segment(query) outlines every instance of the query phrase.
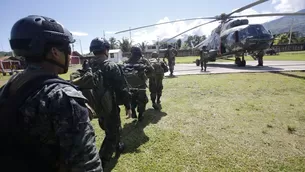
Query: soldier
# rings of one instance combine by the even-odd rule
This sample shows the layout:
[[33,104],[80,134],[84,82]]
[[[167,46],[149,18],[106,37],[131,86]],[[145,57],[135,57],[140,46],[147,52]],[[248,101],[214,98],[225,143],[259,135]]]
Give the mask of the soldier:
[[89,62],[86,58],[86,61],[85,59],[82,66],[82,70],[87,71],[88,70],[90,66],[89,67]]
[[[150,75],[149,80],[149,89],[151,94],[150,95],[152,103],[152,105],[155,110],[159,110],[162,108],[160,99],[162,95],[163,85],[163,83],[164,73],[168,71],[168,68],[165,62],[161,61],[158,56],[158,54],[157,52],[153,52],[152,54],[152,58],[150,61],[154,69],[154,72]],[[156,100],[157,98],[157,102],[156,104]]]
[[206,46],[203,46],[201,51],[200,52],[200,57],[201,71],[203,71],[203,66],[204,68],[204,72],[206,72],[207,65],[208,59],[208,51],[206,50]]
[[105,88],[111,96],[108,100],[106,99],[99,103],[103,104],[106,103],[108,107],[106,109],[110,109],[108,112],[104,109],[96,111],[99,121],[100,127],[105,130],[106,135],[103,142],[99,153],[103,163],[104,164],[109,161],[113,153],[115,150],[117,154],[123,151],[124,145],[120,140],[121,125],[120,114],[120,109],[118,105],[118,101],[122,101],[125,106],[127,115],[131,116],[132,113],[131,108],[131,96],[125,79],[121,69],[117,64],[113,62],[108,60],[110,45],[106,39],[100,38],[96,38],[91,41],[90,47],[90,51],[96,56],[90,61],[90,65],[94,74],[101,70],[104,84]]
[[166,52],[165,53],[163,60],[166,58],[168,59],[168,63],[170,72],[170,76],[173,76],[173,74],[175,63],[175,58],[177,55],[177,50],[172,47],[172,45],[168,45],[168,48]]
[[15,55],[25,57],[28,67],[22,72],[11,77],[7,84],[0,89],[0,110],[1,150],[1,156],[2,170],[7,165],[8,169],[4,171],[90,171],[100,172],[103,171],[102,166],[95,143],[95,133],[89,119],[89,111],[85,104],[86,100],[82,94],[66,81],[58,77],[58,74],[62,74],[67,73],[69,65],[69,60],[71,53],[71,49],[69,44],[75,42],[71,33],[59,23],[53,19],[47,17],[35,15],[31,15],[16,22],[12,28],[11,33],[10,45]]
[[141,121],[143,116],[143,114],[146,108],[146,104],[148,103],[148,98],[146,94],[146,89],[147,87],[146,82],[148,78],[147,79],[147,74],[151,73],[153,70],[153,68],[147,59],[143,58],[141,50],[139,47],[132,47],[131,50],[131,56],[128,60],[123,63],[126,65],[131,65],[132,69],[130,73],[126,72],[127,69],[123,69],[127,80],[131,87],[139,89],[139,90],[133,93],[132,96],[132,116],[133,118],[137,118],[136,111],[135,109],[137,108],[138,114],[138,120]]

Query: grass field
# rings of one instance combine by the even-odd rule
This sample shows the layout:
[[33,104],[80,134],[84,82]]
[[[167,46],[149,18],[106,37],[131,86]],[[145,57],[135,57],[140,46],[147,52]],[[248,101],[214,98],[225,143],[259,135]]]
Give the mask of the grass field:
[[[282,60],[287,61],[285,60],[298,61],[305,61],[305,51],[297,51],[295,52],[283,52],[278,55],[268,56],[269,55],[264,56],[264,60]],[[198,57],[200,56],[188,56],[186,57],[176,57],[176,62],[177,64],[194,63],[195,60],[200,58]],[[234,58],[230,58],[232,59],[220,59],[215,62],[223,62],[234,61]],[[253,58],[250,56],[246,56],[245,59],[247,61],[253,61]],[[208,63],[212,63],[214,62],[210,62]]]
[[[111,170],[120,172],[129,171],[159,171],[246,171],[305,171],[305,92],[304,88],[305,82],[305,73],[301,72],[279,73],[237,74],[231,74],[180,76],[176,78],[165,78],[164,83],[164,90],[162,100],[163,109],[161,113],[151,109],[151,101],[147,105],[147,111],[142,122],[138,124],[124,118],[124,107],[121,114],[123,131],[123,140],[126,145],[126,150],[118,160],[113,160],[110,165],[105,171]],[[99,128],[97,121],[92,121],[95,129],[97,145],[99,149],[104,137],[104,131]],[[61,75],[64,79],[69,79],[69,74]]]
[[[123,139],[127,147],[125,153],[117,160],[113,161],[107,171],[111,169],[122,172],[127,171],[194,171],[305,171],[305,92],[304,88],[305,80],[305,73],[297,72],[293,73],[236,74],[189,76],[183,76],[164,80],[164,91],[162,99],[163,109],[161,113],[151,109],[151,102],[148,103],[145,119],[140,123],[136,124],[130,120],[126,120],[122,112]],[[97,146],[100,147],[105,133],[98,127],[97,120],[92,120],[97,136]]]

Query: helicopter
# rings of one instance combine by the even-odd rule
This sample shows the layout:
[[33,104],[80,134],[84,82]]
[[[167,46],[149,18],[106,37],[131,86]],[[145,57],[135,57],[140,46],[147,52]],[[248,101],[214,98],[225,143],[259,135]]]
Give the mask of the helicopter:
[[270,0],[259,0],[235,10],[228,14],[223,13],[214,17],[204,17],[184,19],[154,24],[139,27],[116,32],[115,34],[141,29],[149,27],[177,22],[194,20],[203,19],[208,19],[212,20],[189,29],[173,37],[166,40],[165,43],[185,33],[202,26],[218,21],[220,21],[219,26],[214,29],[209,37],[192,48],[196,49],[201,50],[204,46],[209,55],[208,61],[216,61],[216,59],[235,56],[235,64],[238,66],[246,66],[246,62],[244,58],[246,53],[251,56],[254,60],[258,60],[258,66],[263,66],[263,57],[265,54],[265,50],[271,48],[273,44],[274,38],[270,30],[268,30],[261,24],[249,24],[249,19],[235,19],[244,17],[248,18],[253,17],[281,16],[305,15],[305,13],[279,13],[257,14],[243,15],[235,16],[231,16],[235,13],[239,13],[247,9],[265,2]]

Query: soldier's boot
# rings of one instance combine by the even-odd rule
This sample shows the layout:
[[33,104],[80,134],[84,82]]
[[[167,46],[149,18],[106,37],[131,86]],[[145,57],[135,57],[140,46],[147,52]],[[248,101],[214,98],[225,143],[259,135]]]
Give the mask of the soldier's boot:
[[155,110],[159,110],[159,108],[158,104],[154,103],[152,104],[154,105],[152,105]]
[[162,108],[160,98],[161,98],[161,94],[158,94],[157,101],[158,109],[161,110]]
[[151,93],[150,98],[151,96],[152,106],[156,111],[156,103],[155,102],[156,98],[156,94],[155,93]]
[[125,144],[123,142],[119,142],[116,148],[116,155],[115,156],[117,157],[123,152],[125,148]]
[[132,108],[132,118],[137,118],[136,112],[135,108]]
[[138,121],[142,121],[143,119],[143,112],[140,113],[139,111],[138,120]]
[[204,72],[206,72],[207,65],[208,64],[204,63]]

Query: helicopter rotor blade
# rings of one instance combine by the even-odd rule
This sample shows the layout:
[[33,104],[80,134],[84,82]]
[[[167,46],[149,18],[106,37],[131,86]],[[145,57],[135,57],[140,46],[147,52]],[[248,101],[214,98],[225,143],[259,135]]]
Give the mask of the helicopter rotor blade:
[[217,19],[210,21],[196,26],[185,31],[171,38],[170,38],[164,42],[167,42],[185,33],[189,31],[199,27],[213,22],[218,21]]
[[134,28],[121,31],[116,32],[115,34],[123,33],[124,32],[128,32],[134,30],[136,30],[149,27],[160,25],[172,23],[184,21],[196,20],[201,19],[216,19],[216,17],[198,17],[200,18],[196,18],[182,19],[168,22],[164,22],[155,24],[147,25],[139,27]]
[[228,17],[235,13],[238,13],[243,11],[252,7],[268,1],[270,0],[259,0],[257,1],[252,3],[238,9],[233,11],[234,12],[232,12],[226,15],[228,16]]
[[272,13],[268,14],[254,14],[244,15],[234,16],[230,16],[230,18],[234,18],[247,17],[261,17],[276,16],[290,16],[301,15],[305,15],[305,13]]

